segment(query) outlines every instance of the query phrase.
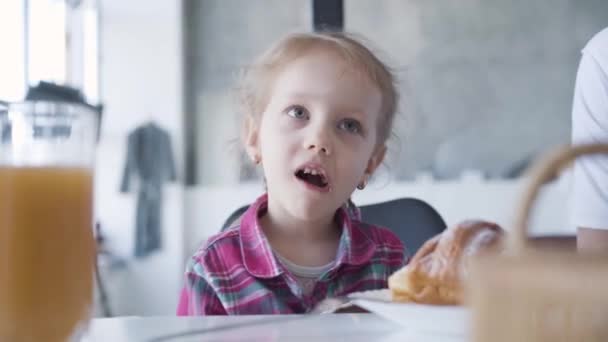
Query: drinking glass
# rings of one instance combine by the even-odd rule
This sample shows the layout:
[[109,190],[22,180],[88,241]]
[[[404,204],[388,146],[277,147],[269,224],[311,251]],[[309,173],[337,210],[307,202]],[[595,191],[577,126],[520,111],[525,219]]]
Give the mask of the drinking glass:
[[95,111],[83,105],[61,102],[32,101],[34,102],[10,103],[0,110],[0,342],[60,342],[77,341],[84,333],[93,310],[94,270],[96,251],[93,234],[93,168],[98,121],[98,116]]

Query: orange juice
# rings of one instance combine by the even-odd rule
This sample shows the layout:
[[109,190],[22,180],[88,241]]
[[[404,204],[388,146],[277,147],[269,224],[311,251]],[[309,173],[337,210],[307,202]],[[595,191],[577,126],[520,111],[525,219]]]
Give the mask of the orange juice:
[[0,167],[0,342],[67,342],[80,323],[86,323],[92,307],[93,273],[95,250],[92,229],[92,172],[84,168],[22,167]]

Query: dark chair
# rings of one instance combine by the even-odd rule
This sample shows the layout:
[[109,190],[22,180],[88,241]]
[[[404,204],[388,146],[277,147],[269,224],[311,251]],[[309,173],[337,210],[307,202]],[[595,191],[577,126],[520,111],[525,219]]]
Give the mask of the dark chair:
[[413,198],[402,198],[389,201],[367,205],[360,206],[362,221],[391,229],[401,240],[411,256],[430,238],[442,232],[446,229],[446,224],[439,213],[431,206],[427,203],[421,200]]
[[[427,203],[421,200],[412,198],[402,198],[389,201],[367,205],[359,206],[363,222],[385,227],[390,229],[401,239],[410,255],[413,255],[425,241],[446,229],[445,222],[437,211]],[[239,208],[229,216],[222,227],[222,231],[237,223],[241,216],[247,209],[248,204]]]
[[227,229],[240,222],[241,217],[249,207],[249,205],[244,205],[233,212],[226,220],[222,226],[221,231],[223,231]]

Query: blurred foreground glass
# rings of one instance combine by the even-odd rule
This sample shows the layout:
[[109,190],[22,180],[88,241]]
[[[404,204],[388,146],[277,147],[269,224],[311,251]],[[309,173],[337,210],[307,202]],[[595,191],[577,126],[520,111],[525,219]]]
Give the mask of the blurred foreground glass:
[[76,341],[84,332],[93,309],[93,282],[95,250],[93,235],[93,164],[98,121],[96,113],[85,107],[76,104],[47,102],[23,102],[0,108],[0,342],[59,342]]

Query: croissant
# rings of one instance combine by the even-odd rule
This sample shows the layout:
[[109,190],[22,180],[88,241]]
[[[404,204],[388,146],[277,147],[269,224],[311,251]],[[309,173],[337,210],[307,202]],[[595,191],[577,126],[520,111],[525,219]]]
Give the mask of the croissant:
[[440,305],[455,305],[462,304],[463,298],[463,292],[462,283],[468,272],[468,267],[471,257],[492,251],[496,252],[503,248],[504,232],[502,228],[492,222],[470,220],[461,223],[449,229],[425,242],[408,264],[389,277],[388,283],[394,301],[405,302],[413,302]]

